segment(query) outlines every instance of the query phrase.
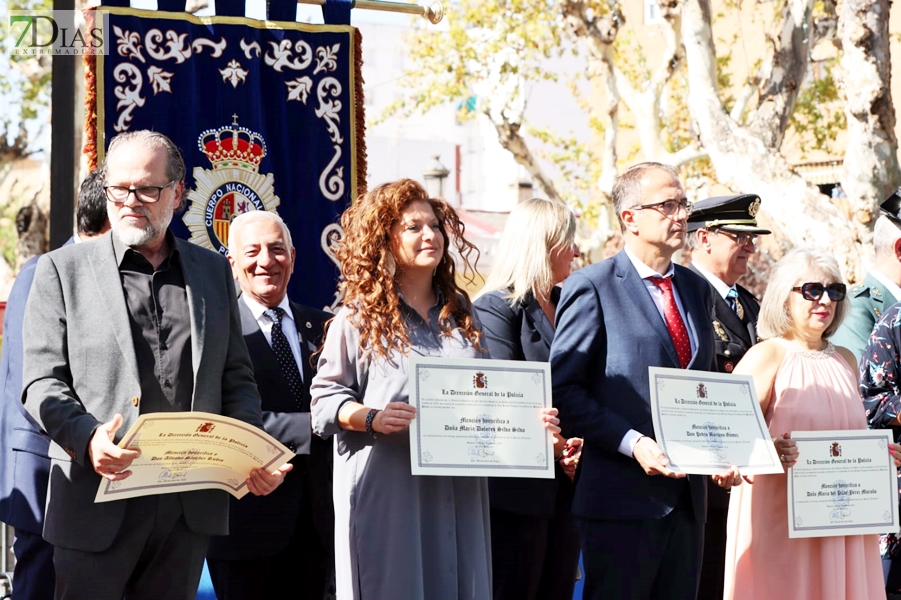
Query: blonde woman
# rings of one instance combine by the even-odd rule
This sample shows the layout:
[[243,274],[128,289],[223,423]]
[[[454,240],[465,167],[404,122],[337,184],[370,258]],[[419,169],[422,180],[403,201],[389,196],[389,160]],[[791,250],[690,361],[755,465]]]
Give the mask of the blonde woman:
[[[571,274],[573,260],[580,255],[575,242],[576,220],[571,210],[561,202],[534,198],[518,205],[511,211],[497,248],[497,258],[475,304],[482,327],[482,339],[493,359],[540,361],[547,362],[554,333],[554,319],[559,290],[556,286]],[[581,439],[558,439],[554,451],[561,457],[553,480],[510,478],[490,478],[489,485],[494,600],[534,600],[572,597],[579,549],[578,535],[570,510],[573,488],[572,480],[581,447]]]
[[[786,471],[799,457],[795,443],[790,438],[790,431],[866,429],[866,420],[858,390],[854,358],[849,350],[832,345],[828,339],[838,328],[848,308],[845,285],[835,259],[822,251],[796,248],[774,266],[762,303],[757,330],[766,340],[752,347],[735,369],[735,373],[752,375],[762,410]],[[729,507],[724,599],[729,600],[768,600],[775,598],[850,600],[884,600],[885,596],[877,535],[788,539],[786,473],[753,477],[753,484],[733,488]],[[898,459],[898,445],[889,449]]]

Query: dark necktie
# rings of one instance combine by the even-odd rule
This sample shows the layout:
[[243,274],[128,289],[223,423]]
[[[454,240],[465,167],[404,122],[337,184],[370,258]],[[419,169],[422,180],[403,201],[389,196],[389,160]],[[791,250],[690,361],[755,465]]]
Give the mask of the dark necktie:
[[665,322],[677,352],[678,359],[681,367],[686,368],[691,359],[691,344],[688,332],[675,300],[671,278],[657,277],[648,278],[660,289],[662,296]]
[[294,398],[299,408],[304,409],[302,400],[303,396],[302,390],[303,386],[302,379],[295,359],[281,325],[285,311],[279,307],[266,309],[264,313],[273,324],[271,331],[271,345]]

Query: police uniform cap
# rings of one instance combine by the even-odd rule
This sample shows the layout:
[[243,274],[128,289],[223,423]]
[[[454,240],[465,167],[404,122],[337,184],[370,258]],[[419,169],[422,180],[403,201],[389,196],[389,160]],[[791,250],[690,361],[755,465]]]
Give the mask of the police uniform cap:
[[880,211],[898,225],[901,225],[901,188],[894,191],[887,199],[880,204]]
[[739,194],[741,195],[721,196],[713,197],[693,203],[687,222],[688,231],[692,232],[701,229],[717,228],[742,233],[770,234],[771,231],[758,227],[756,218],[760,205],[760,198],[755,194]]

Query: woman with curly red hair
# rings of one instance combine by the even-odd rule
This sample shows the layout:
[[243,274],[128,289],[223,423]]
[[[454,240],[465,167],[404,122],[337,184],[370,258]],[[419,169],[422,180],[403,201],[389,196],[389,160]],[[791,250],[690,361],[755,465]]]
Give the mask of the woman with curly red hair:
[[[313,428],[320,436],[336,435],[334,477],[337,595],[339,599],[462,600],[488,600],[492,597],[488,494],[485,478],[411,475],[409,429],[416,409],[408,404],[408,358],[410,354],[456,358],[485,357],[469,297],[456,285],[456,266],[449,247],[454,244],[466,273],[473,271],[469,258],[477,249],[463,237],[464,226],[453,209],[442,200],[431,198],[417,182],[406,179],[373,188],[342,215],[344,235],[336,251],[341,266],[344,306],[330,324],[311,389]],[[544,416],[547,429],[559,431],[555,412]]]

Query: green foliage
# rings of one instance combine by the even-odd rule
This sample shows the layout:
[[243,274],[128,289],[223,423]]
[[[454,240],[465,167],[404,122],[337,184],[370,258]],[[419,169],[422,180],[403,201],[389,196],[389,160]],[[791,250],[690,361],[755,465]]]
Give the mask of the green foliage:
[[830,59],[821,63],[819,69],[815,70],[811,79],[799,94],[787,131],[796,135],[798,147],[805,159],[807,152],[817,150],[830,151],[838,135],[846,127],[846,118],[840,102],[841,97],[835,80],[832,73],[838,59]]
[[717,84],[720,97],[727,112],[730,111],[735,102],[732,92],[733,87],[732,72],[731,73],[733,54],[732,49],[739,38],[738,34],[734,33],[731,40],[724,38],[719,38],[717,46],[716,61],[716,66]]
[[[0,147],[13,143],[21,126],[35,120],[49,108],[51,77],[49,56],[33,57],[8,55],[5,51],[8,26],[0,28],[0,45],[4,50],[0,55]],[[0,13],[8,15],[8,10],[52,10],[52,0],[17,0],[10,2],[0,0]]]
[[414,65],[402,74],[400,86],[409,89],[409,94],[389,106],[374,122],[380,122],[393,115],[407,116],[416,112],[425,112],[437,106],[466,99],[473,95],[474,84],[494,78],[499,86],[515,77],[525,81],[556,80],[556,74],[543,68],[547,59],[563,55],[567,50],[563,41],[564,29],[551,0],[498,0],[489,4],[478,0],[461,0],[447,6],[447,29],[441,32],[429,27],[416,30],[408,38],[408,53]]
[[23,198],[18,195],[13,195],[5,205],[0,205],[0,255],[14,270],[17,260],[17,245],[18,237],[15,224],[15,218],[18,212],[24,204]]
[[648,58],[642,45],[638,40],[634,29],[628,25],[619,32],[613,44],[614,56],[614,62],[635,89],[640,90],[644,89],[651,77],[651,68],[648,64]]
[[576,137],[560,135],[550,129],[528,126],[527,132],[541,143],[541,148],[537,154],[556,166],[560,175],[557,190],[563,199],[572,204],[576,204],[579,198],[584,197],[599,174],[597,161],[593,160],[593,156],[588,143],[579,141]]
[[693,131],[693,121],[685,100],[688,96],[687,66],[683,63],[673,75],[663,92],[662,105],[666,107],[666,116],[663,121],[662,135],[665,148],[670,152],[676,152],[695,143],[695,137]]

